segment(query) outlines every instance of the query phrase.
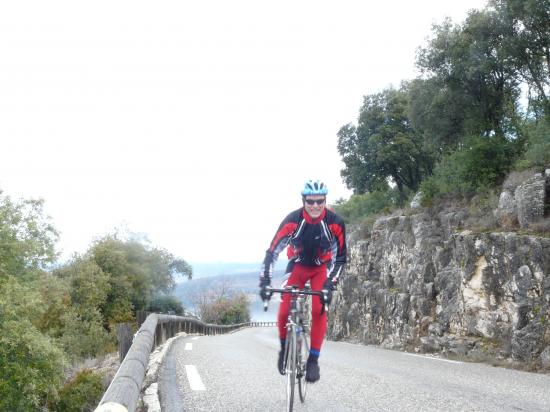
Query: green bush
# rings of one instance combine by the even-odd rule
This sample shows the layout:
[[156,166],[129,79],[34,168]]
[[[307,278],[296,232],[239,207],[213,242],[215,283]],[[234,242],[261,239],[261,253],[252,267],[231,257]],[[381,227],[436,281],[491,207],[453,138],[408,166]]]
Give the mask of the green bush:
[[250,321],[250,304],[247,297],[243,292],[232,296],[223,296],[213,300],[207,300],[200,305],[199,309],[201,320],[206,323],[227,325],[246,322]]
[[516,169],[521,170],[532,168],[542,168],[550,166],[550,115],[546,120],[542,120],[538,124],[529,126],[526,127],[526,151],[516,164]]
[[8,276],[0,284],[0,411],[25,410],[37,410],[46,404],[47,399],[55,399],[58,387],[61,383],[65,364],[65,357],[62,351],[56,344],[54,339],[41,333],[39,329],[39,324],[46,305],[38,290],[37,282],[21,282],[16,278]]
[[113,338],[103,326],[101,315],[97,309],[91,309],[86,315],[80,315],[72,311],[68,311],[61,316],[64,327],[62,336],[60,336],[59,341],[72,361],[92,357],[96,357],[104,354],[113,348],[114,344]]
[[463,147],[443,158],[436,166],[432,175],[421,183],[424,204],[429,204],[434,198],[452,196],[470,196],[494,186],[501,182],[510,168],[516,156],[516,150],[515,145],[501,138],[495,137],[475,137],[467,139]]
[[335,211],[348,223],[354,224],[363,220],[370,215],[376,214],[382,211],[388,211],[397,204],[398,193],[394,190],[389,189],[386,191],[375,191],[364,194],[352,195],[349,200],[340,202],[333,206]]
[[101,399],[104,391],[101,376],[89,370],[84,370],[62,388],[59,393],[59,401],[51,405],[50,410],[58,412],[86,412],[94,410]]
[[64,358],[62,351],[56,346],[53,340],[43,335],[27,319],[0,320],[0,411],[13,411],[40,410],[48,401],[57,397],[57,390],[63,378]]

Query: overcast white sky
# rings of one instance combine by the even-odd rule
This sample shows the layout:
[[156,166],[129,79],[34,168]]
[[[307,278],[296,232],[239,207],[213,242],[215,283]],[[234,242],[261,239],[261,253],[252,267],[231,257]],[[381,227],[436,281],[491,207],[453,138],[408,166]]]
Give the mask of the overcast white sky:
[[59,248],[65,256],[86,250],[92,240],[124,224],[132,231],[146,233],[152,242],[189,261],[260,261],[282,217],[300,205],[299,193],[305,179],[319,178],[328,183],[331,199],[350,196],[341,181],[336,132],[344,123],[355,122],[364,96],[414,76],[414,52],[429,34],[431,25],[447,16],[461,22],[470,8],[485,6],[485,0],[303,1],[112,1],[13,1],[0,4],[0,188],[12,198],[44,197],[48,214],[61,234]]

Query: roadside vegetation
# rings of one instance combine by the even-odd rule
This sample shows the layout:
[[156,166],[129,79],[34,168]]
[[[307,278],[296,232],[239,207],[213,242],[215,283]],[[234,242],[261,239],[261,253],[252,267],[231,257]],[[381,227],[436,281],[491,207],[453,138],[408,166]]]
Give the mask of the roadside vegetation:
[[88,358],[95,358],[116,350],[115,327],[117,323],[134,321],[137,310],[157,310],[182,312],[181,303],[171,295],[177,277],[191,277],[192,269],[185,261],[174,256],[166,250],[152,246],[146,241],[129,234],[113,233],[96,240],[83,255],[75,255],[67,262],[60,263],[55,248],[58,235],[49,218],[43,213],[43,200],[25,200],[15,201],[0,192],[0,371],[0,410],[45,410],[74,411],[93,410],[103,392],[102,377],[89,370],[82,371],[73,377],[66,376],[69,368]]
[[229,280],[224,280],[206,285],[194,291],[193,295],[191,299],[197,315],[203,322],[212,324],[225,325],[240,323],[249,322],[251,318],[250,311],[250,302],[248,296],[242,291],[235,290],[231,285]]
[[419,77],[364,97],[357,123],[344,125],[338,133],[338,150],[345,166],[341,173],[346,185],[355,192],[348,201],[338,201],[334,208],[351,224],[372,224],[375,215],[406,206],[418,191],[422,191],[422,204],[428,206],[448,201],[467,202],[474,198],[483,205],[489,197],[489,193],[498,191],[509,173],[527,170],[541,172],[550,166],[550,26],[548,0],[490,0],[485,10],[472,10],[464,22],[456,24],[449,20],[434,26],[426,44],[418,49],[415,63],[420,73]]

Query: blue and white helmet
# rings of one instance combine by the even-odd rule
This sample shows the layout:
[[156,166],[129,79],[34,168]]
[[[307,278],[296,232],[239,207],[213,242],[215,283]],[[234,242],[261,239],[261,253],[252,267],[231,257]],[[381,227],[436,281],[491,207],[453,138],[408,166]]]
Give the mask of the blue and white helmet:
[[327,187],[324,183],[319,180],[308,180],[305,184],[303,189],[301,193],[303,195],[301,196],[314,195],[327,195],[328,192]]

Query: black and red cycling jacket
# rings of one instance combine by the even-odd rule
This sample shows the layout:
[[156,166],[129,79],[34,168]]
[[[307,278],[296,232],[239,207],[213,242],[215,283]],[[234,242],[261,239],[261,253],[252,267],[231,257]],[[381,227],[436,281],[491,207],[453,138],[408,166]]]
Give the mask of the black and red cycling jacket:
[[325,208],[320,216],[314,220],[303,207],[290,213],[280,225],[266,253],[263,265],[263,273],[271,272],[280,252],[288,246],[287,253],[290,265],[297,263],[307,266],[319,266],[327,263],[328,277],[336,284],[346,262],[345,224],[342,218],[330,210]]

